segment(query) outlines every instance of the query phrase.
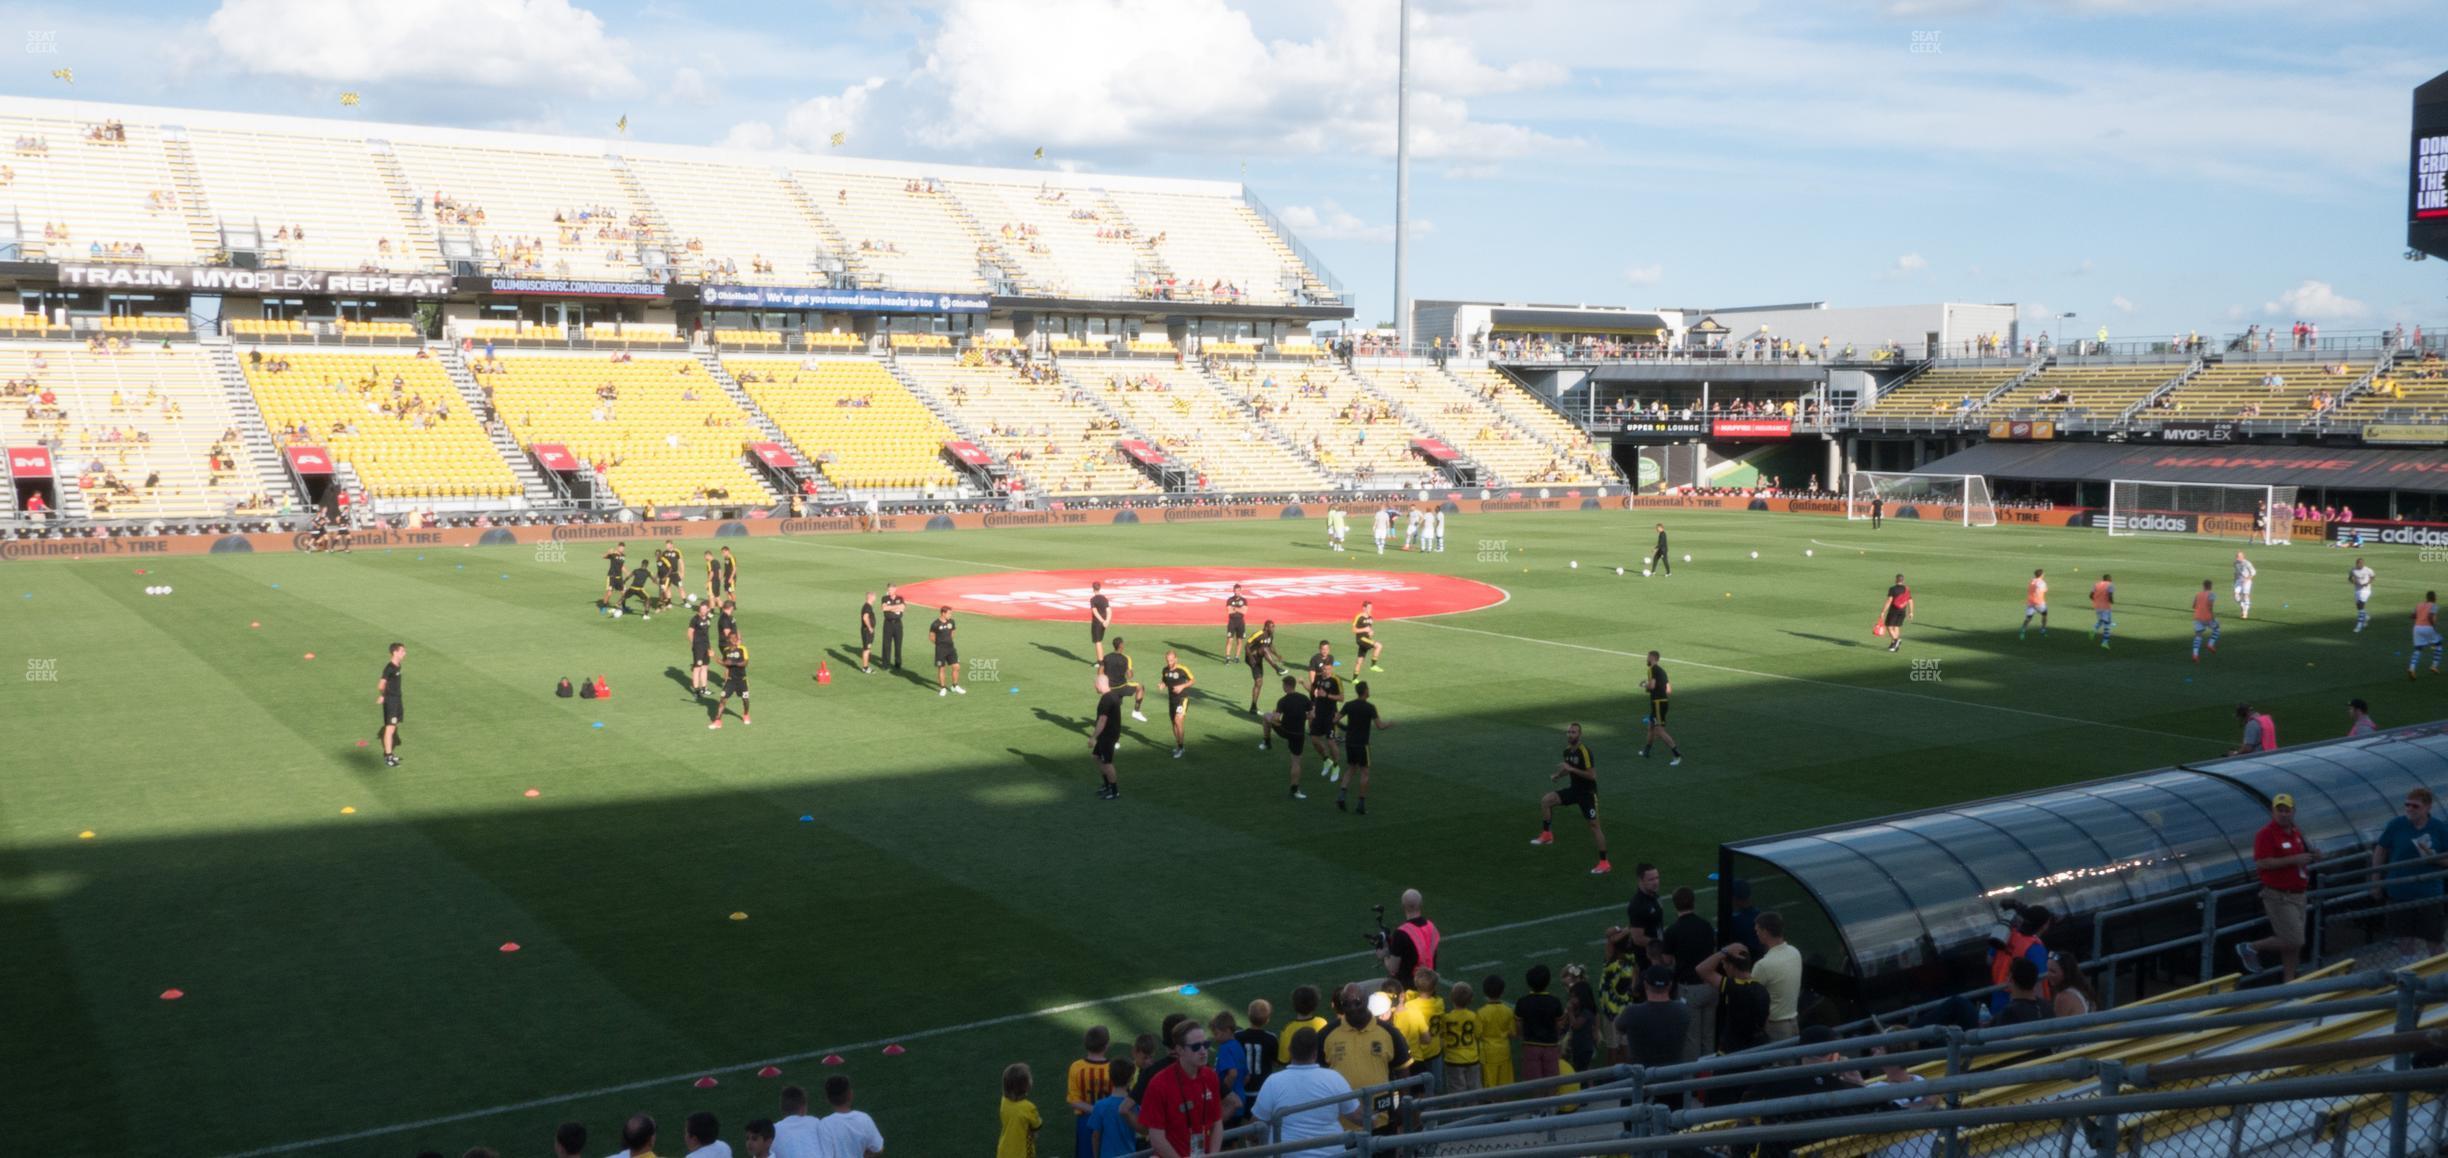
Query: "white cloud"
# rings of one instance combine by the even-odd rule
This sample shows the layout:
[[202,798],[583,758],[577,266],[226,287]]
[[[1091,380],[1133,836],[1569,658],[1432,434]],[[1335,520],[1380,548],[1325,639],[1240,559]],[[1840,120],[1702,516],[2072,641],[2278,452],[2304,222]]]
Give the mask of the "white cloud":
[[848,144],[856,145],[862,116],[868,109],[872,95],[886,85],[883,77],[870,77],[834,95],[812,97],[789,108],[779,129],[768,121],[748,121],[735,124],[718,143],[727,147],[762,149],[784,146],[810,152],[829,148],[833,133],[844,133]]
[[1659,284],[1663,277],[1663,266],[1658,263],[1628,266],[1624,271],[1624,279],[1631,284],[1641,286],[1653,286]]
[[[1394,151],[1396,31],[1389,6],[1372,0],[1338,0],[1303,19],[1314,40],[1260,39],[1249,16],[1223,0],[1051,0],[1025,5],[998,0],[947,0],[917,79],[940,92],[944,107],[916,130],[923,144],[964,148],[993,143],[1085,149],[1167,148],[1266,153],[1391,155]],[[1410,125],[1412,156],[1427,160],[1513,156],[1567,143],[1520,125],[1474,119],[1465,98],[1554,87],[1569,79],[1563,68],[1543,62],[1489,63],[1470,40],[1442,30],[1443,16],[1425,12],[1413,17]]]
[[1903,276],[1924,270],[1928,267],[1928,261],[1917,253],[1907,253],[1897,257],[1887,272],[1889,276]]
[[[1392,223],[1372,224],[1344,209],[1330,198],[1315,207],[1297,204],[1288,206],[1280,213],[1285,225],[1305,239],[1352,240],[1390,245],[1396,232]],[[1433,222],[1415,218],[1410,223],[1410,235],[1415,239],[1435,232]]]
[[2129,315],[2135,313],[2137,308],[2134,303],[2123,295],[2118,295],[2111,298],[2110,305],[2121,313]]
[[351,85],[399,81],[443,82],[498,87],[564,87],[598,95],[634,86],[627,42],[607,34],[601,18],[564,0],[431,0],[419,3],[390,3],[377,0],[225,0],[205,24],[219,52],[246,71]]
[[2318,320],[2361,318],[2369,313],[2368,307],[2361,301],[2338,294],[2328,282],[2306,279],[2274,300],[2264,302],[2263,314]]
[[666,102],[702,106],[713,103],[716,94],[712,84],[699,69],[684,66],[675,71],[665,94]]

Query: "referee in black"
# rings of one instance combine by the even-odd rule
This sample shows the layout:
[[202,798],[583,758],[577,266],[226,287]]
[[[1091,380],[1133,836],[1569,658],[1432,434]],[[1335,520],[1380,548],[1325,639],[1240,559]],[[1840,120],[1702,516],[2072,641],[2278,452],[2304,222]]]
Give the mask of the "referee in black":
[[404,644],[395,642],[389,646],[389,659],[378,682],[377,697],[382,719],[380,736],[385,766],[396,767],[401,763],[395,751],[400,741],[399,726],[404,716],[401,666],[406,650]]
[[903,617],[906,607],[906,600],[898,594],[896,584],[887,584],[881,603],[884,614],[881,662],[897,672],[902,669]]
[[1667,532],[1662,522],[1655,526],[1657,538],[1649,569],[1654,570],[1662,570],[1664,574],[1671,575],[1671,564]]

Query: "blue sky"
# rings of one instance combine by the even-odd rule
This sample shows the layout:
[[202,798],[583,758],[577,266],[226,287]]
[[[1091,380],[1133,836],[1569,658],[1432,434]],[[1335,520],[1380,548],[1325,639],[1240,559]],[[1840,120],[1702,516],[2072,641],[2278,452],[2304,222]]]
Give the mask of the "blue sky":
[[[2402,261],[2409,89],[2448,66],[2448,5],[2429,0],[2289,4],[2239,0],[1850,0],[1805,4],[1417,0],[1413,18],[1413,295],[1681,307],[1823,299],[1839,305],[1945,300],[2022,302],[2033,325],[2144,336],[2313,317],[2332,331],[2448,322],[2448,263]],[[623,114],[635,139],[825,151],[838,130],[850,155],[1246,180],[1359,296],[1362,323],[1391,317],[1394,0],[1023,0],[709,5],[601,0],[210,0],[196,3],[0,4],[0,28],[23,28],[27,52],[0,80],[9,93],[607,136]]]

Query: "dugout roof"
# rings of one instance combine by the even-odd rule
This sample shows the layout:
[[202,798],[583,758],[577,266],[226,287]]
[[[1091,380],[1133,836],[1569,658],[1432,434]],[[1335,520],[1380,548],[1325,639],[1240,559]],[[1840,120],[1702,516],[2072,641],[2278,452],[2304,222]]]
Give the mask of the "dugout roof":
[[2437,449],[2341,448],[2310,446],[2197,446],[2086,442],[1985,442],[1918,468],[1922,472],[1982,475],[1993,478],[2045,481],[2108,481],[2121,478],[2180,483],[2219,483],[2448,493],[2448,454]]
[[[2419,785],[2448,788],[2448,722],[2245,757],[2225,759],[1725,845],[1720,851],[1720,880],[1748,882],[1757,908],[1784,913],[1788,934],[1826,991],[1847,994],[1867,1009],[1889,1008],[1937,995],[1934,985],[1970,990],[1989,983],[1980,963],[1989,929],[2000,922],[2002,901],[2045,905],[2066,929],[2108,909],[2248,881],[2253,836],[2268,819],[2268,799],[2282,791],[2296,796],[2299,822],[2324,855],[2360,850],[2398,813],[2406,789]],[[2176,936],[2200,921],[2183,906],[2171,906]],[[1721,890],[1720,922],[1732,908]]]

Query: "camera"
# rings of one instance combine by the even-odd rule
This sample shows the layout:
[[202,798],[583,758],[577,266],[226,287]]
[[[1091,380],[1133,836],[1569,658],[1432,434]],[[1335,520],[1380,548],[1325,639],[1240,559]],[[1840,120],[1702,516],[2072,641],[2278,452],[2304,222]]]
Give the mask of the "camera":
[[1371,906],[1376,930],[1362,934],[1365,943],[1381,954],[1387,951],[1390,931],[1384,920],[1386,906],[1380,904]]

